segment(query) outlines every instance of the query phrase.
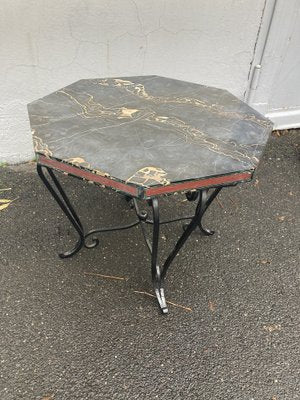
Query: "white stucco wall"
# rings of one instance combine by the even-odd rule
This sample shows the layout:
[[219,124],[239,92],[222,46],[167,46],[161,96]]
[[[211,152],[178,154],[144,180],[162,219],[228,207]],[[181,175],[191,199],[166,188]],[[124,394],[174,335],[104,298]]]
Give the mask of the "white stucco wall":
[[247,86],[248,74],[265,0],[96,0],[0,0],[0,161],[14,163],[34,158],[27,114],[26,104],[72,82],[82,78],[156,74],[227,88],[242,99]]

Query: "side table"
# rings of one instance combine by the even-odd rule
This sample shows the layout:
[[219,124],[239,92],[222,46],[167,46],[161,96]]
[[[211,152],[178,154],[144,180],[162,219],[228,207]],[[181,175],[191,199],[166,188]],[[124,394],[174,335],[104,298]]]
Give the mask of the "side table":
[[[47,188],[78,233],[78,241],[72,249],[60,254],[61,258],[71,257],[84,247],[90,249],[96,247],[100,242],[96,235],[109,231],[124,230],[139,225],[151,255],[151,270],[153,286],[162,313],[168,312],[164,291],[164,284],[167,272],[176,255],[196,228],[204,235],[211,235],[215,232],[202,227],[202,217],[222,188],[251,180],[272,129],[272,123],[250,107],[225,90],[157,76],[138,76],[125,78],[83,79],[29,104],[28,109],[37,160],[37,172]],[[59,171],[122,193],[135,212],[136,219],[131,223],[123,226],[102,227],[85,232],[81,221],[59,181],[54,171]],[[168,220],[159,220],[159,196],[184,191],[188,200],[196,203],[194,215]],[[159,230],[161,225],[183,220],[189,221],[161,268],[158,264]],[[146,236],[145,224],[152,225],[152,239]],[[140,205],[146,201],[153,211],[149,214]]]

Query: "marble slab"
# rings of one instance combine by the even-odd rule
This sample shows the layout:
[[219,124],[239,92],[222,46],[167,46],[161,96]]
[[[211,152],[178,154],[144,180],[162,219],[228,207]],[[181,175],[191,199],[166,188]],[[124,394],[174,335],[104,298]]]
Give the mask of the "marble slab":
[[246,104],[225,90],[158,76],[137,76],[129,77],[98,79],[82,79],[27,105],[36,153],[63,161],[120,181],[144,187],[149,187],[202,178],[230,174],[243,171],[253,171],[257,166],[273,126],[271,122]]

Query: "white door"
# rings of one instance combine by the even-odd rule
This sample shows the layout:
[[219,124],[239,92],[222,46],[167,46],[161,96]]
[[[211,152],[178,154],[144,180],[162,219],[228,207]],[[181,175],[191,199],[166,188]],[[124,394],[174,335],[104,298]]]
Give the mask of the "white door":
[[259,35],[251,71],[251,79],[246,99],[252,106],[272,120],[275,124],[275,129],[284,129],[300,127],[300,0],[267,0],[262,26]]

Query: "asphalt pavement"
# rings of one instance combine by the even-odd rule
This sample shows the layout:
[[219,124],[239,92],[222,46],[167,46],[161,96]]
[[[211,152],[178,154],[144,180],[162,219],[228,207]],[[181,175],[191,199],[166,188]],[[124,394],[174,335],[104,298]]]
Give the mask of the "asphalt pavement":
[[[253,182],[223,189],[205,217],[205,225],[217,232],[210,238],[194,233],[176,258],[168,273],[166,291],[167,299],[176,305],[169,304],[169,315],[161,315],[154,298],[142,292],[152,293],[149,257],[138,226],[132,230],[99,235],[100,245],[94,249],[84,249],[71,259],[59,260],[57,252],[71,248],[77,236],[38,178],[33,163],[12,167],[0,166],[0,191],[0,198],[13,200],[0,214],[0,274],[1,279],[0,308],[0,400],[49,400],[123,399],[275,400],[300,400],[300,204],[299,165],[300,131],[290,131],[271,138]],[[135,217],[121,195],[62,174],[62,183],[87,228],[131,222]],[[179,194],[161,199],[161,214],[166,218],[185,214],[195,206]],[[165,257],[182,231],[181,222],[161,228],[161,258]]]

